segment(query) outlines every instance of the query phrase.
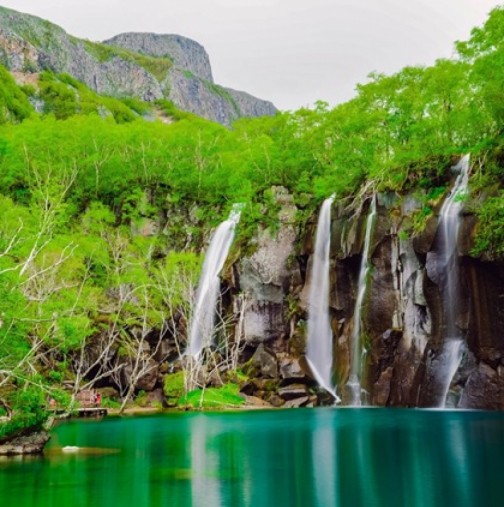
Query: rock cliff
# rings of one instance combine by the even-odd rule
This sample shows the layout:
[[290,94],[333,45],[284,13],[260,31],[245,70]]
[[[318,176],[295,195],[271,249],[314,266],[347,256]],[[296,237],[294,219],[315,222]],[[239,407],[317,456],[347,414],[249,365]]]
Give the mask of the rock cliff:
[[[361,381],[369,404],[377,406],[437,407],[444,399],[441,365],[446,362],[450,344],[445,337],[445,312],[440,291],[440,277],[444,276],[435,254],[440,240],[438,226],[441,197],[420,233],[412,230],[412,220],[422,205],[413,197],[379,194],[377,219],[373,231],[370,257],[372,268],[364,303],[362,324],[365,356]],[[285,385],[302,383],[313,391],[314,385],[304,361],[308,293],[315,231],[315,219],[303,230],[297,230],[283,220],[274,240],[263,231],[259,233],[257,249],[251,257],[241,259],[236,266],[238,274],[235,292],[247,295],[248,305],[245,311],[243,333],[248,345],[256,347],[260,344],[262,357],[267,353],[276,358],[278,388],[273,392],[264,392],[262,382],[257,383],[249,392],[281,406],[287,399],[301,398],[308,404],[305,391],[299,389],[281,400]],[[458,247],[460,268],[461,290],[457,324],[464,338],[461,363],[450,383],[445,406],[475,409],[504,409],[504,265],[499,261],[472,257],[470,250],[476,222],[469,202],[464,209]],[[336,382],[345,404],[345,386],[349,378],[353,318],[368,202],[363,202],[358,213],[335,203],[333,207],[331,249],[330,308],[334,342],[334,369]],[[288,202],[288,195],[276,194],[282,203]],[[259,369],[254,372],[259,378],[266,377]],[[294,360],[296,369],[288,367]]]
[[157,58],[167,58],[171,59],[174,65],[191,73],[196,77],[213,83],[212,71],[209,57],[203,46],[193,40],[177,35],[145,33],[123,33],[105,41],[104,44],[124,48],[140,54],[148,55]]
[[[372,231],[369,257],[371,268],[362,310],[361,335],[364,350],[360,382],[365,394],[364,403],[374,406],[437,407],[445,403],[449,407],[504,410],[504,264],[498,260],[472,256],[471,249],[476,223],[470,200],[464,204],[457,256],[459,265],[461,293],[456,318],[463,339],[462,358],[455,374],[444,385],[439,379],[451,344],[446,339],[446,317],[440,288],[443,270],[436,255],[440,240],[439,213],[451,187],[450,176],[446,173],[444,194],[429,202],[433,210],[426,218],[421,215],[428,197],[416,191],[414,195],[377,193],[377,213]],[[222,300],[219,308],[227,332],[220,338],[238,353],[233,363],[247,378],[239,381],[242,394],[262,399],[276,407],[298,407],[333,403],[333,398],[317,386],[305,359],[308,304],[316,229],[316,214],[300,220],[307,210],[284,187],[273,187],[271,191],[278,220],[274,228],[259,227],[248,243],[238,245],[222,274]],[[331,219],[330,281],[329,309],[333,336],[333,368],[336,388],[344,405],[350,402],[350,394],[346,388],[350,375],[355,306],[367,218],[371,199],[370,194],[351,203],[334,201]],[[124,378],[109,387],[126,386],[136,382],[136,387],[162,399],[161,386],[184,366],[178,355],[180,345],[175,336],[187,336],[187,323],[181,314],[175,319],[167,333],[148,337],[157,353],[149,375],[132,381],[130,369],[124,368]],[[220,375],[201,375],[200,385],[220,386],[224,382]]]
[[0,7],[0,62],[13,73],[34,74],[44,70],[68,74],[83,82],[93,90],[100,94],[118,97],[136,97],[146,101],[152,101],[163,98],[169,99],[179,108],[228,126],[236,119],[245,116],[275,115],[276,109],[270,102],[261,100],[242,92],[238,92],[218,86],[213,81],[209,58],[203,47],[195,41],[176,35],[167,35],[128,33],[119,35],[101,44],[75,38],[56,25],[42,19]]

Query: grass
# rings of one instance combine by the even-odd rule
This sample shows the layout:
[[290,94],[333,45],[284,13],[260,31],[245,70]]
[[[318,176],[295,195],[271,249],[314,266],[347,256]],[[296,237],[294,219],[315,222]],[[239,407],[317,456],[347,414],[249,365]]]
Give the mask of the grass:
[[180,110],[170,101],[166,99],[159,99],[154,103],[160,110],[163,114],[176,120],[189,119],[194,119],[198,118],[194,114]]
[[205,85],[210,92],[217,95],[221,97],[231,105],[238,116],[240,116],[241,112],[239,107],[236,101],[232,96],[226,89],[207,80],[203,80]]
[[134,63],[140,66],[155,77],[159,81],[163,81],[166,77],[173,64],[172,60],[167,57],[154,57],[133,52],[120,47],[89,41],[84,41],[84,46],[87,52],[94,56],[99,62],[103,63],[111,60],[115,57]]
[[186,396],[182,396],[179,400],[179,405],[184,406],[189,406],[193,408],[223,408],[238,407],[244,404],[245,400],[239,394],[239,387],[235,384],[227,384],[219,388],[208,388],[204,390],[199,389],[189,392]]

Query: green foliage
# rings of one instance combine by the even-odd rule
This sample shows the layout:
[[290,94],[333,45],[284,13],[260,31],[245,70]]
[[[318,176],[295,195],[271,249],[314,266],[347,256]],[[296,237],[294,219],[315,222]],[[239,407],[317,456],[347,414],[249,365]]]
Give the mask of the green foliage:
[[13,402],[13,417],[8,422],[0,424],[0,443],[4,440],[25,432],[40,429],[48,415],[45,409],[45,400],[43,391],[34,386],[28,386],[16,392]]
[[67,74],[61,74],[55,75],[49,72],[42,72],[39,81],[39,96],[44,101],[44,113],[54,114],[57,119],[66,119],[78,114],[97,114],[101,116],[111,115],[117,123],[131,122],[137,118],[138,111],[145,112],[149,110],[149,106],[136,99],[120,100],[114,98],[99,96],[82,83]]
[[241,113],[241,112],[238,104],[230,92],[223,87],[216,84],[212,82],[204,80],[204,83],[208,90],[212,93],[221,97],[232,106],[238,117]]
[[139,115],[145,115],[151,111],[151,106],[145,102],[135,98],[132,97],[128,98],[123,98],[122,101],[127,107]]
[[104,408],[117,409],[121,408],[121,403],[118,401],[105,397],[102,400],[101,406]]
[[167,116],[176,120],[189,119],[196,119],[196,116],[191,113],[179,110],[172,102],[166,99],[159,99],[154,103],[160,110],[163,113]]
[[236,369],[236,370],[226,372],[226,379],[233,384],[241,385],[245,383],[249,380],[249,376],[240,369]]
[[103,63],[112,59],[118,55],[114,47],[109,45],[104,44],[86,40],[82,42],[86,51],[92,55],[101,63]]
[[28,117],[33,113],[33,109],[26,95],[16,84],[9,72],[0,64],[0,125],[10,121],[19,122]]
[[472,253],[475,255],[485,255],[491,258],[500,257],[504,257],[504,192],[502,189],[498,195],[488,198],[481,204],[477,210],[477,214],[479,221],[478,229],[474,248]]
[[184,406],[190,406],[193,408],[213,408],[222,409],[242,406],[245,402],[243,397],[239,395],[239,387],[234,384],[227,384],[219,388],[207,388],[203,390],[199,389],[189,392],[186,396],[182,396],[179,401],[179,405]]
[[152,74],[158,81],[163,81],[166,77],[169,71],[173,64],[170,58],[164,57],[153,57],[145,55],[140,54],[132,53],[132,57],[133,61],[142,67],[148,72]]
[[176,405],[179,399],[184,395],[185,391],[185,371],[180,371],[175,373],[165,375],[163,382],[163,391],[167,399],[168,405]]
[[40,75],[40,96],[44,102],[44,113],[53,113],[57,119],[65,119],[76,114],[78,110],[78,103],[75,91],[72,86],[54,79],[52,74],[45,72]]
[[120,58],[126,61],[137,64],[153,75],[159,81],[164,80],[173,64],[172,60],[168,57],[154,57],[130,51],[124,48],[105,44],[88,41],[84,41],[84,48],[90,53],[100,62],[104,62],[109,61],[116,57]]

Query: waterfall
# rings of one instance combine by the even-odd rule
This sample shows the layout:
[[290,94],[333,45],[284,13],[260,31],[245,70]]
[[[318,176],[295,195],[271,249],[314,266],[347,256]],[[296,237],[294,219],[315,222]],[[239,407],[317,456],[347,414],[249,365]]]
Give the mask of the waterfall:
[[228,219],[220,224],[213,235],[206,254],[198,286],[193,314],[189,328],[189,342],[188,351],[190,355],[197,359],[200,355],[203,348],[211,342],[214,330],[216,306],[220,288],[219,274],[223,267],[229,252],[234,236],[235,226],[239,221],[242,208],[242,204],[234,204]]
[[333,347],[333,338],[329,314],[329,264],[331,221],[331,206],[335,197],[334,195],[324,201],[321,207],[318,220],[309,294],[308,336],[306,358],[314,376],[320,386],[326,390],[338,401],[340,401],[334,390],[332,379]]
[[439,406],[444,408],[449,388],[461,362],[464,348],[462,334],[457,325],[457,319],[460,309],[460,281],[458,250],[457,246],[460,224],[460,214],[463,204],[462,200],[468,191],[469,169],[469,155],[465,155],[453,169],[459,172],[450,195],[446,198],[440,211],[439,228],[439,246],[437,257],[439,264],[439,271],[444,275],[441,281],[441,288],[445,321],[445,334],[443,350],[440,356],[440,365],[438,381],[442,387],[442,395]]
[[365,352],[362,347],[361,338],[361,330],[362,308],[366,292],[368,275],[370,268],[370,262],[369,258],[374,221],[376,214],[376,195],[373,195],[370,210],[366,222],[365,240],[359,274],[358,287],[358,293],[354,309],[351,364],[350,376],[347,385],[350,395],[350,406],[361,406],[361,385],[360,383],[363,359]]

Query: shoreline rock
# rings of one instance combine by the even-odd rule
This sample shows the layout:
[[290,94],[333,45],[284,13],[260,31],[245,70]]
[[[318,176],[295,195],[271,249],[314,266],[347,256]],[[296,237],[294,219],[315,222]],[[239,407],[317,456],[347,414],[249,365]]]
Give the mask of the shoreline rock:
[[1,444],[0,445],[0,456],[15,456],[28,455],[41,454],[45,446],[49,441],[51,437],[49,433],[44,430],[40,430],[28,434],[15,437]]

